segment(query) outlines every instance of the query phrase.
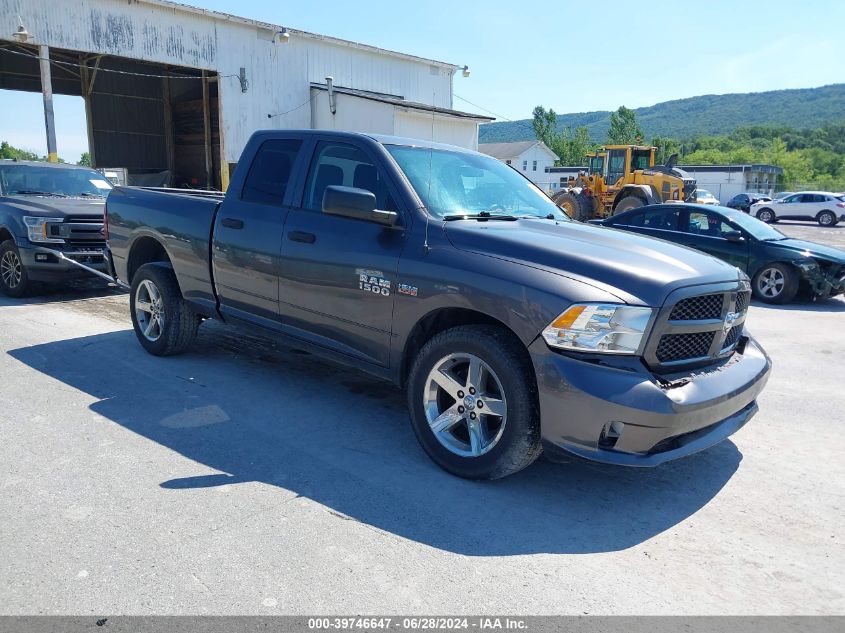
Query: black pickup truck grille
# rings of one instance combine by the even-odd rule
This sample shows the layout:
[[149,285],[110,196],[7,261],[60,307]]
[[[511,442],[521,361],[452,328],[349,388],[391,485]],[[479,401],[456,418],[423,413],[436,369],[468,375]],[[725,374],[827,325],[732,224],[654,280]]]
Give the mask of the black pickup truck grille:
[[707,364],[731,354],[740,340],[744,326],[744,322],[751,293],[747,281],[729,284],[718,284],[707,292],[692,294],[686,290],[678,291],[677,296],[671,298],[660,312],[645,351],[645,360],[651,366],[660,370],[670,370],[684,365]]
[[67,216],[62,223],[49,224],[50,235],[63,238],[66,245],[70,246],[91,247],[105,247],[105,242],[103,234],[103,218],[86,216]]

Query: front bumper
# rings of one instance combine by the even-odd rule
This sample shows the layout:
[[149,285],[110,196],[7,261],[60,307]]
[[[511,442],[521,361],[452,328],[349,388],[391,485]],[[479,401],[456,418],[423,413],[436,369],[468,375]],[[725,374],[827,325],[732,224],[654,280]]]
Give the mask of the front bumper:
[[21,240],[18,247],[22,263],[29,279],[34,281],[51,282],[89,276],[88,272],[56,256],[52,251],[60,251],[66,256],[99,271],[106,271],[105,252],[105,246],[100,245],[81,248],[69,248],[61,244],[47,244],[43,247]]
[[[650,467],[706,449],[724,440],[743,426],[757,411],[756,399],[768,380],[772,362],[754,339],[744,335],[730,359],[710,367],[658,377],[637,360],[627,359],[612,364],[585,361],[554,352],[541,340],[535,341],[529,349],[537,377],[540,403],[542,438],[550,458],[561,452],[571,453],[590,460],[619,465]],[[607,431],[610,426],[621,431],[615,439],[608,440]]]

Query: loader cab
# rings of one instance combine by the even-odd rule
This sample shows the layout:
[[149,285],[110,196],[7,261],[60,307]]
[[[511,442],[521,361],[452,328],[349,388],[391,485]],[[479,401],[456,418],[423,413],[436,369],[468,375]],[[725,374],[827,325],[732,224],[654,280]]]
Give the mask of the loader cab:
[[587,154],[588,162],[588,175],[592,176],[596,176],[596,175],[604,177],[605,158],[606,154]]

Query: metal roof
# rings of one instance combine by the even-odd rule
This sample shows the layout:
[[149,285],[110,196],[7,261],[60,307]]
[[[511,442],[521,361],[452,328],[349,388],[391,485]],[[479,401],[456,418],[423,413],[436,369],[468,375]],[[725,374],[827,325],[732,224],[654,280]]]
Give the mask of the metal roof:
[[709,172],[736,172],[755,171],[779,174],[783,174],[783,169],[777,166],[765,164],[738,164],[730,165],[725,164],[721,165],[677,165],[679,168],[690,171]]
[[[364,99],[427,112],[443,114],[455,117],[483,121],[493,121],[493,118],[482,115],[449,109],[416,102],[408,101],[400,97],[394,97],[370,92],[334,86],[333,92]],[[328,87],[324,84],[315,83],[311,83],[311,88],[328,91]]]
[[527,141],[500,143],[491,143],[479,144],[479,151],[493,157],[501,160],[515,158],[538,144],[556,159],[559,157],[540,140],[534,140],[532,141]]
[[397,58],[436,65],[456,71],[464,67],[453,64],[381,48],[349,40],[322,35],[256,20],[242,17],[227,13],[203,8],[167,0],[129,0],[130,3],[153,5],[177,11],[205,16],[217,20],[231,22],[276,31],[287,30],[290,34],[318,40],[330,43],[392,56]]

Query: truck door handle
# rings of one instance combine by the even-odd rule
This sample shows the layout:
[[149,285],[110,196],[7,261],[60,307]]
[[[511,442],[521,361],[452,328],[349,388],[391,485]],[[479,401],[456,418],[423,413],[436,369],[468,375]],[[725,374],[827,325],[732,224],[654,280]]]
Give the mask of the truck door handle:
[[223,227],[234,229],[241,229],[244,227],[244,223],[242,220],[231,218],[224,218],[221,223]]
[[305,243],[309,244],[313,244],[316,240],[316,235],[312,233],[297,231],[290,231],[287,238],[293,241]]

